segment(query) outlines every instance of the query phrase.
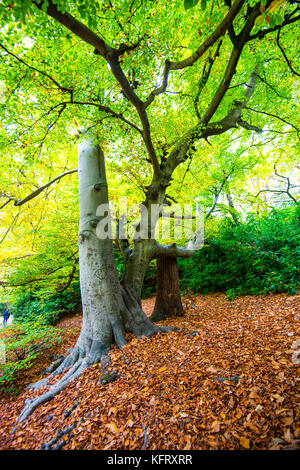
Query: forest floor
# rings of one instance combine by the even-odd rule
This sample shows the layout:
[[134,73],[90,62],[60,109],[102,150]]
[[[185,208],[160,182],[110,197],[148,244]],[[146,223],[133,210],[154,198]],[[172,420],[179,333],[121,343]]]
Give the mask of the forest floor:
[[[180,326],[182,330],[139,340],[128,334],[128,343],[121,351],[113,347],[110,354],[112,363],[111,369],[118,373],[116,380],[105,385],[97,383],[101,374],[99,363],[85,371],[81,378],[71,383],[55,398],[36,409],[32,415],[11,434],[16,419],[23,407],[25,400],[42,393],[24,389],[27,384],[38,379],[43,369],[50,364],[49,354],[64,352],[75,343],[81,324],[81,315],[63,319],[57,326],[62,329],[62,344],[43,353],[38,362],[20,378],[23,389],[17,396],[3,394],[0,400],[0,449],[38,449],[43,448],[133,450],[146,449],[150,450],[275,449],[287,449],[299,447],[300,440],[299,387],[300,366],[295,347],[299,341],[300,295],[290,296],[283,294],[263,296],[247,296],[228,301],[222,293],[183,299],[185,313],[183,317],[167,320],[163,324]],[[155,298],[143,300],[144,311],[149,315],[152,311]],[[196,330],[198,334],[193,336],[188,333]]]

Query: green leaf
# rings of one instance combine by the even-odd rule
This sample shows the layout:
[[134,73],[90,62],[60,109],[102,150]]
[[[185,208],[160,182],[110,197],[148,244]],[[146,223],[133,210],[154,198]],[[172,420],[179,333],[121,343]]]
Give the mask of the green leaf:
[[207,5],[207,0],[201,0],[201,9],[204,11],[206,9]]
[[281,25],[283,23],[284,19],[280,14],[275,14],[274,16],[276,24],[277,25]]
[[270,18],[269,25],[271,28],[275,27],[276,23],[276,19],[274,15],[271,15]]
[[[185,10],[187,10],[191,8],[192,8],[198,4],[199,0],[184,0],[184,6]],[[201,0],[201,4],[202,6],[202,1],[204,0]],[[205,4],[206,2],[206,0],[205,0]]]

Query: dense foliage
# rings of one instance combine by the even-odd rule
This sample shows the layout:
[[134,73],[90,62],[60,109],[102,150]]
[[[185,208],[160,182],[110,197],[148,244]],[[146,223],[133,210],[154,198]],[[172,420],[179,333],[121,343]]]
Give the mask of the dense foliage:
[[45,292],[39,293],[39,291],[34,293],[24,292],[18,297],[13,308],[14,315],[14,319],[20,322],[36,322],[42,325],[52,325],[64,314],[71,312],[75,312],[80,309],[81,305],[79,282],[78,280],[73,282],[69,288],[63,292],[59,293],[51,293],[45,296]]
[[279,292],[296,293],[296,289],[300,287],[300,214],[299,207],[277,211],[273,211],[264,217],[258,217],[252,213],[244,223],[235,225],[227,218],[220,223],[217,233],[210,235],[204,248],[195,254],[193,258],[186,260],[179,260],[179,268],[181,276],[181,286],[183,290],[188,289],[194,293],[205,293],[217,291],[226,291],[229,298],[245,294],[263,294]]
[[0,334],[0,342],[5,341],[5,356],[6,362],[1,364],[0,385],[0,391],[12,391],[17,392],[18,390],[12,385],[16,378],[19,371],[25,370],[31,367],[34,361],[41,352],[60,342],[60,333],[59,329],[41,324],[40,322],[34,321],[28,322],[22,323],[17,322],[5,328]]

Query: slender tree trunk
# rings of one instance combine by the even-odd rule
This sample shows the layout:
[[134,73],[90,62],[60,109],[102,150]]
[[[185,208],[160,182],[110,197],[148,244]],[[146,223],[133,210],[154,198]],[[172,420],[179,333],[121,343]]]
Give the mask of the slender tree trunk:
[[239,225],[239,220],[236,209],[235,209],[232,197],[230,191],[228,190],[226,194],[227,199],[229,207],[230,207],[230,213],[232,217],[235,224],[235,225]]
[[181,300],[178,272],[177,261],[176,257],[159,256],[157,259],[157,293],[155,305],[153,312],[150,318],[153,321],[158,321],[166,319],[168,317],[182,316],[184,312]]
[[124,259],[124,273],[122,281],[124,288],[129,289],[141,305],[141,293],[144,281],[146,270],[152,258],[152,252],[154,240],[150,239],[142,239],[135,241],[134,247],[130,255]]

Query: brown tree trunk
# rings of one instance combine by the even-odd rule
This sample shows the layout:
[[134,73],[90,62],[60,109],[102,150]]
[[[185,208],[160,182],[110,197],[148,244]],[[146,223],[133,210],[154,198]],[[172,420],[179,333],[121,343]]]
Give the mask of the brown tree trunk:
[[151,321],[158,321],[166,319],[168,317],[182,316],[184,314],[181,299],[179,284],[177,261],[177,257],[159,256],[157,259],[157,293],[155,306],[152,314],[150,318]]

